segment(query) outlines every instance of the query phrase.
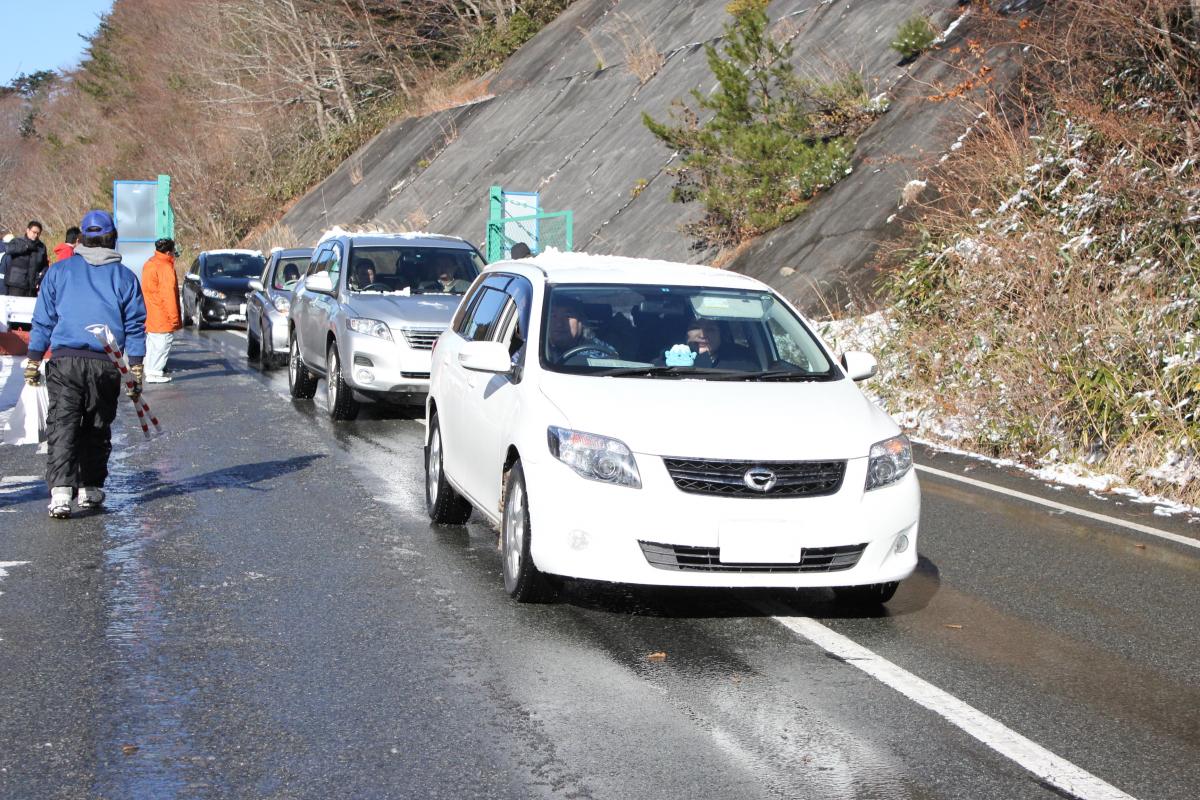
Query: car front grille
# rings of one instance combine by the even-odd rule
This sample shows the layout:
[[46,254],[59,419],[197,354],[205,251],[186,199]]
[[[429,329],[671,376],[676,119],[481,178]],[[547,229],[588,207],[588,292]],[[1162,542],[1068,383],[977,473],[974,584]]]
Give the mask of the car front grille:
[[402,332],[409,346],[414,349],[423,350],[432,350],[435,342],[442,332],[442,329],[426,329],[404,328]]
[[[665,458],[664,462],[676,486],[682,491],[695,494],[748,497],[814,497],[834,494],[840,489],[845,473],[846,461],[742,461]],[[766,490],[751,487],[747,481],[747,474],[755,470],[765,470],[774,478]]]
[[720,563],[719,548],[682,546],[639,541],[641,548],[649,564],[657,569],[683,571],[755,573],[797,573],[830,572],[849,570],[857,564],[868,544],[863,544],[816,548],[803,548],[799,562],[792,564],[742,564]]

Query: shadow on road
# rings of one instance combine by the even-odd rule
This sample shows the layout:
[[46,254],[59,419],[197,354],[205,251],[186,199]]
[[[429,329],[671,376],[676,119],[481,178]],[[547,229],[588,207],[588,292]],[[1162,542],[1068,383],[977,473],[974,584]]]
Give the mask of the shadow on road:
[[146,470],[134,474],[129,483],[133,486],[146,487],[137,497],[137,502],[147,502],[209,490],[227,488],[245,489],[255,491],[270,491],[269,487],[260,489],[256,484],[301,471],[318,459],[324,458],[324,454],[310,454],[286,459],[239,465],[209,472],[179,481],[163,481],[157,472]]
[[940,571],[934,563],[924,556],[919,556],[916,571],[900,585],[896,595],[889,603],[879,606],[856,607],[839,603],[830,589],[706,589],[636,586],[587,581],[566,580],[557,602],[589,610],[624,615],[694,619],[776,616],[790,614],[818,619],[851,619],[896,617],[918,612],[926,607],[940,586]]

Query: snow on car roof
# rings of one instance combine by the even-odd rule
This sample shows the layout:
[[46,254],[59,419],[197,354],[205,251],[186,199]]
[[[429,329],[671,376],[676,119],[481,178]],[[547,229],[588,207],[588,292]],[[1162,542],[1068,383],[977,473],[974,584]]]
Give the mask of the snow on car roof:
[[260,250],[244,249],[227,248],[225,249],[216,249],[204,251],[204,255],[243,255],[262,256],[263,254]]
[[623,256],[599,255],[575,252],[564,252],[550,248],[537,256],[516,261],[498,262],[488,268],[532,267],[543,272],[549,281],[557,283],[624,283],[675,284],[751,288],[767,288],[758,281],[742,274],[702,265]]
[[342,237],[352,238],[355,245],[370,244],[386,244],[400,241],[415,243],[422,240],[444,244],[459,244],[470,247],[469,243],[459,237],[427,232],[414,231],[406,232],[393,232],[381,230],[365,230],[353,231],[344,229],[339,226],[335,226],[322,234],[317,243],[318,245],[330,239]]

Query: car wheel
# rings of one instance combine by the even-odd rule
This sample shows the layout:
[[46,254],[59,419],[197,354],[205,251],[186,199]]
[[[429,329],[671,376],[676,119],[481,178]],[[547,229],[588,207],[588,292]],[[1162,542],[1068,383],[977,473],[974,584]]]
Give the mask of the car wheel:
[[200,301],[198,299],[194,307],[193,319],[195,324],[196,331],[198,332],[204,329],[205,325]]
[[308,371],[303,363],[299,351],[294,333],[290,340],[289,348],[288,371],[290,396],[296,399],[310,399],[314,396],[317,386],[317,378]]
[[505,490],[500,542],[505,590],[518,602],[527,603],[545,602],[553,599],[556,593],[556,587],[546,575],[538,570],[531,557],[531,525],[526,485],[521,464],[519,460],[511,468]]
[[261,349],[259,340],[257,335],[248,327],[247,332],[247,360],[251,362],[259,361],[261,357]]
[[189,327],[193,325],[192,316],[188,313],[186,301],[181,301],[180,305],[182,318],[181,322],[184,327]]
[[881,605],[891,600],[898,588],[900,582],[894,581],[885,583],[843,587],[835,587],[833,591],[839,604],[854,608],[868,608]]
[[327,354],[327,366],[328,370],[326,383],[328,408],[330,417],[334,420],[354,420],[359,413],[360,403],[353,398],[353,390],[346,383],[342,374],[336,342],[330,342]]
[[430,421],[429,445],[426,449],[425,467],[426,471],[426,500],[427,510],[431,521],[437,524],[462,525],[469,519],[472,509],[470,503],[464,498],[449,484],[444,472],[442,442],[438,417],[435,412]]

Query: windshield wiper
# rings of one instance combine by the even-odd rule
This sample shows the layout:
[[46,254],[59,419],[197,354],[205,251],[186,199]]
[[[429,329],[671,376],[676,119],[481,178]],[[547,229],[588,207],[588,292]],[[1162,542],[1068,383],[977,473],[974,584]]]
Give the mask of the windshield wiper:
[[722,379],[735,376],[739,374],[733,371],[711,368],[699,368],[679,366],[646,366],[643,367],[616,368],[589,373],[598,376],[612,377],[631,376],[656,377],[697,377]]
[[818,382],[832,380],[835,375],[831,372],[820,373],[802,372],[787,370],[768,370],[768,371],[748,373],[740,373],[737,379],[749,381],[783,381]]

